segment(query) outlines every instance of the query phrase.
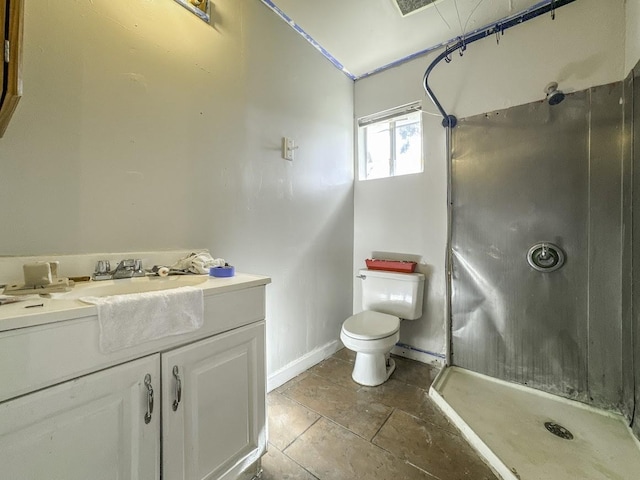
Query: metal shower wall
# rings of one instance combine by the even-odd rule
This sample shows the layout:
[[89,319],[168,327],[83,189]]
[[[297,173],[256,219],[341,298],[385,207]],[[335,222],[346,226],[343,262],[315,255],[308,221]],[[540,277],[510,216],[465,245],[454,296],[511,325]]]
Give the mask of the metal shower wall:
[[[452,364],[489,375],[606,408],[621,408],[622,363],[621,352],[621,296],[622,230],[621,226],[622,82],[567,95],[565,101],[553,107],[542,101],[463,119],[453,131],[452,190]],[[531,246],[545,241],[558,245],[566,256],[565,265],[553,272],[541,272],[531,268],[526,259]]]
[[630,346],[627,342],[626,352],[631,349],[632,363],[632,375],[627,376],[626,391],[633,395],[632,400],[635,400],[635,416],[632,427],[636,437],[640,438],[640,268],[640,214],[640,61],[634,69],[632,76],[625,85],[627,87],[625,96],[628,103],[632,103],[632,107],[628,107],[625,111],[628,118],[632,118],[630,124],[625,120],[626,131],[631,134],[631,146],[626,149],[625,153],[630,159],[632,175],[631,197],[632,205],[632,223],[633,227],[631,252],[624,258],[633,265],[631,269],[632,285],[630,294],[631,298],[631,311],[625,316],[628,325],[624,333],[633,339]]

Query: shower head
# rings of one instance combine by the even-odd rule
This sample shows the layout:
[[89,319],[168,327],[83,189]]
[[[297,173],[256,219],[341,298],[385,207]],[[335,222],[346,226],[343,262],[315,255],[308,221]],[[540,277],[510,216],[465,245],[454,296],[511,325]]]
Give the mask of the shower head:
[[558,90],[558,84],[555,82],[551,82],[546,86],[545,91],[547,95],[547,100],[550,106],[556,105],[563,101],[565,97],[565,95],[562,91]]

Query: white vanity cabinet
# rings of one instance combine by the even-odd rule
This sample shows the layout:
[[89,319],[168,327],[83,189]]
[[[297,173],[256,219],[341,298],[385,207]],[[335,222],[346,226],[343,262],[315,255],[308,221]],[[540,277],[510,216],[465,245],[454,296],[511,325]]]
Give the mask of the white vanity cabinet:
[[[195,332],[160,339],[112,353],[104,353],[99,350],[97,317],[83,309],[77,317],[48,323],[39,318],[33,326],[0,330],[0,479],[20,480],[248,480],[258,472],[259,460],[266,450],[264,285],[270,282],[266,277],[245,276],[224,283],[211,281],[205,286],[205,317],[203,327]],[[45,307],[54,300],[44,299]]]
[[148,374],[152,385],[159,385],[160,373],[159,355],[153,355],[89,375],[0,404],[0,478],[15,480],[108,480],[119,479],[156,480],[160,478],[160,415],[157,409],[151,413],[150,421],[146,424],[148,391],[144,381]]
[[266,441],[265,422],[264,325],[260,322],[162,354],[162,411],[163,477],[172,480],[234,479],[248,466],[257,461],[264,452]]

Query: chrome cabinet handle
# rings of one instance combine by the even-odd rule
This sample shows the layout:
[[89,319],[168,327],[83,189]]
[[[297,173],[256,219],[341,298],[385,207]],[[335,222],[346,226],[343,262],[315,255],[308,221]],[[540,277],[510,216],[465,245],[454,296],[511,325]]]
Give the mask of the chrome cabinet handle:
[[173,375],[175,379],[176,390],[175,391],[175,399],[172,405],[173,411],[176,411],[178,407],[181,400],[181,393],[182,389],[181,380],[179,375],[179,371],[178,366],[173,366]]
[[154,403],[154,394],[153,389],[151,383],[151,375],[147,373],[144,379],[144,383],[147,389],[147,411],[144,416],[145,424],[149,424],[151,422]]
[[362,279],[362,280],[366,279],[366,275],[356,275],[356,278]]

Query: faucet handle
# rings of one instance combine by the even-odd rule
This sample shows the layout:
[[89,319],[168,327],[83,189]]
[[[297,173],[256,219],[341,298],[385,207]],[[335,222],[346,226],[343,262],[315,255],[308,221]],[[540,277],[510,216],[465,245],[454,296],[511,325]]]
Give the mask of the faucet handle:
[[135,261],[132,259],[126,259],[119,262],[117,269],[131,269],[135,266]]
[[107,273],[109,270],[108,261],[102,260],[100,260],[96,262],[95,273],[102,274]]
[[142,267],[142,260],[140,259],[135,259],[134,262],[133,270],[133,275],[134,277],[138,277],[145,276],[145,273]]
[[99,260],[96,264],[95,270],[93,276],[93,280],[107,280],[112,278],[110,271],[110,262],[107,260]]

